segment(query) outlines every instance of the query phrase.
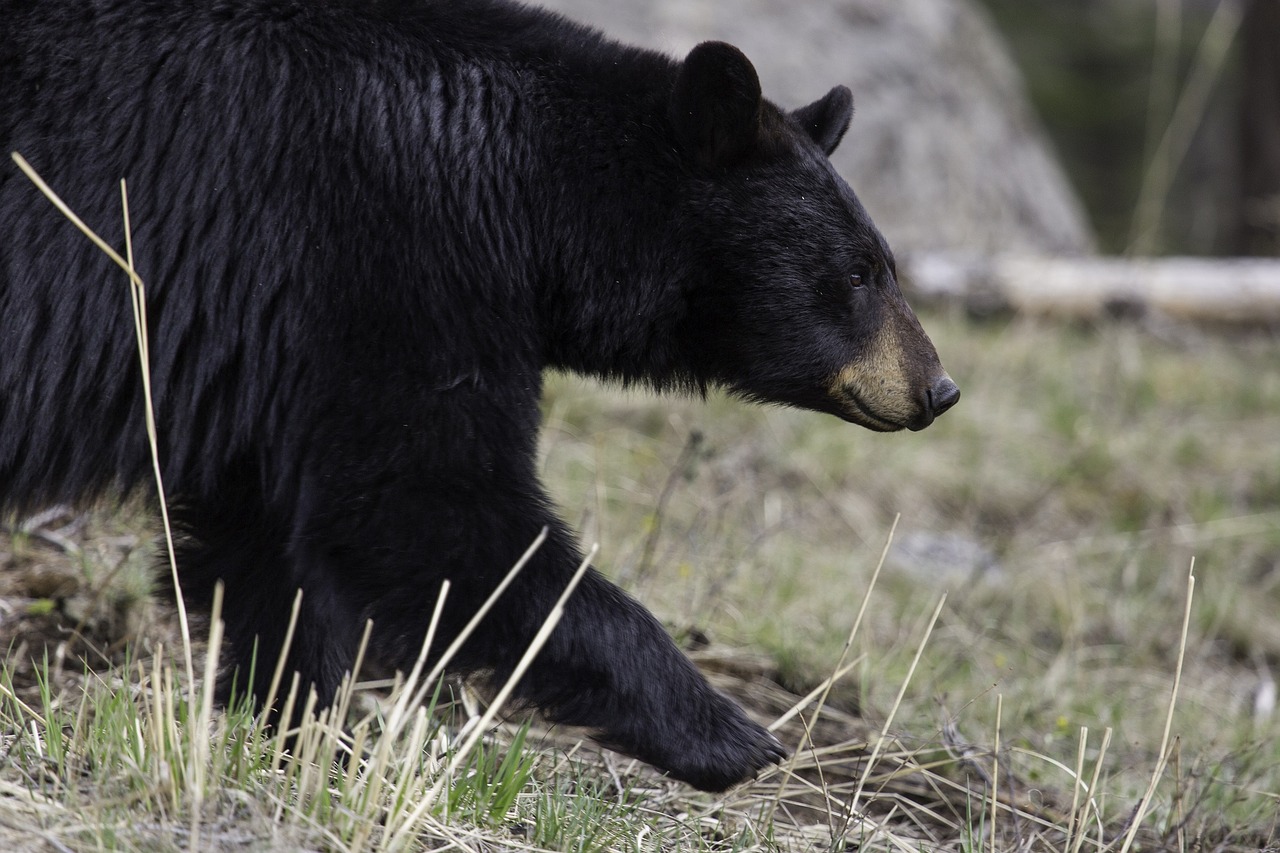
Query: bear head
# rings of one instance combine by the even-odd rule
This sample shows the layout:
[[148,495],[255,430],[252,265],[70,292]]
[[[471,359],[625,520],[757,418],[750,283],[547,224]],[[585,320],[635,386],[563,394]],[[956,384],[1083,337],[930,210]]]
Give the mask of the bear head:
[[893,253],[853,191],[828,161],[850,124],[854,107],[849,89],[839,86],[809,106],[787,113],[763,99],[755,68],[735,46],[710,41],[694,48],[682,65],[670,99],[670,117],[688,174],[679,224],[699,262],[698,284],[689,292],[691,330],[704,378],[745,397],[830,413],[873,430],[923,429],[958,400],[960,391],[941,366],[935,348],[899,290]]

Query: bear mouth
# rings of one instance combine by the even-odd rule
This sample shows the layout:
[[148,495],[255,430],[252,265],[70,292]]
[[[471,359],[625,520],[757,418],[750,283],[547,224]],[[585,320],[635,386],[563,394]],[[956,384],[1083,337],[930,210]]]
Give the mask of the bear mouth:
[[837,413],[843,420],[876,432],[892,432],[902,430],[906,425],[886,418],[874,412],[858,394],[854,389],[846,387],[839,390],[838,401],[841,405]]

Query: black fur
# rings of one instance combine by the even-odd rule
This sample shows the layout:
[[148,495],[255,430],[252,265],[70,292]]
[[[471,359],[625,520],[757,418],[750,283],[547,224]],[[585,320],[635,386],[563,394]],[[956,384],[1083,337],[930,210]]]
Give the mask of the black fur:
[[[180,565],[185,594],[207,604],[216,580],[224,580],[231,659],[244,679],[256,640],[261,660],[274,661],[296,588],[305,598],[290,662],[327,702],[352,658],[365,618],[373,618],[375,655],[403,668],[416,656],[443,578],[455,584],[441,636],[447,642],[545,525],[552,535],[459,659],[459,670],[506,676],[581,559],[571,534],[555,516],[534,470],[542,370],[555,367],[668,390],[724,385],[748,397],[834,411],[821,389],[885,322],[890,310],[848,295],[850,269],[892,269],[885,243],[824,155],[842,136],[852,105],[839,90],[795,118],[761,99],[751,63],[727,45],[700,46],[686,66],[539,11],[497,0],[0,0],[0,146],[23,154],[82,217],[116,246],[124,246],[117,180],[128,178],[137,268],[146,281],[162,470],[186,534]],[[126,279],[6,161],[0,165],[0,512],[146,489],[150,472]],[[594,728],[601,741],[704,789],[725,789],[782,757],[780,744],[704,681],[642,605],[591,572],[518,692],[553,719]],[[271,666],[261,664],[252,690],[262,697]],[[890,278],[884,304],[901,302]]]

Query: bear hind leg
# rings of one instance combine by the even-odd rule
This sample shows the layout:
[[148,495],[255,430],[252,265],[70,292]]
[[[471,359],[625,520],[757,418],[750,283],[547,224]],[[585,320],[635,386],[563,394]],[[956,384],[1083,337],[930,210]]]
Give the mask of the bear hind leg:
[[[177,514],[183,536],[177,556],[182,591],[188,603],[206,611],[212,606],[215,586],[221,581],[224,591],[221,615],[225,628],[222,674],[217,687],[217,701],[226,705],[248,694],[256,711],[271,703],[270,716],[274,719],[285,702],[295,672],[300,679],[294,717],[306,701],[308,689],[317,691],[317,709],[329,706],[355,657],[357,619],[336,593],[335,586],[321,567],[290,552],[288,526],[273,521],[266,509],[254,501],[225,501],[216,505],[185,505]],[[285,648],[290,618],[299,586],[303,589],[302,601],[287,652],[284,673],[273,698],[269,694],[273,677]]]

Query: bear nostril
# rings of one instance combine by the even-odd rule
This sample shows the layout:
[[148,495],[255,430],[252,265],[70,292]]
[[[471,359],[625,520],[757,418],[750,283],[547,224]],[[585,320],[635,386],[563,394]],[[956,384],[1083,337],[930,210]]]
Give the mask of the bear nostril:
[[958,387],[947,375],[943,374],[928,391],[928,400],[931,413],[936,417],[951,408],[960,399],[960,391]]

